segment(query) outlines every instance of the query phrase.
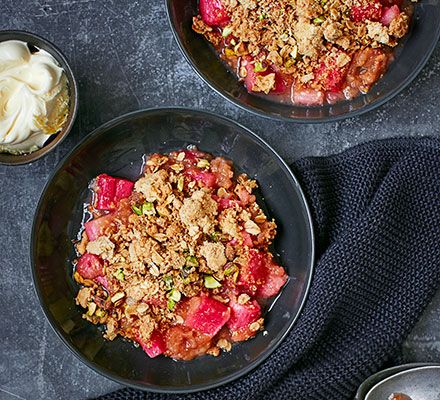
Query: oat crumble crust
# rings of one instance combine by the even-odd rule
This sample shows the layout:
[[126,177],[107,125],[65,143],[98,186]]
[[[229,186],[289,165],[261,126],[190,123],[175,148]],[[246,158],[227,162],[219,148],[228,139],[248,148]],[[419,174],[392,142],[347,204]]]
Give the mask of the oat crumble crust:
[[[251,193],[258,185],[244,174],[239,176],[236,183],[230,183],[230,189],[237,193],[246,192],[251,202],[246,210],[237,202],[234,207],[219,210],[218,204],[212,197],[224,198],[229,194],[225,188],[209,188],[200,183],[186,179],[181,186],[183,164],[179,157],[170,161],[169,157],[155,154],[148,159],[144,175],[135,183],[130,200],[131,205],[152,202],[154,209],[139,216],[133,211],[126,220],[119,219],[102,236],[90,242],[85,231],[76,247],[79,254],[92,253],[105,260],[104,275],[112,289],[110,293],[117,293],[111,298],[95,281],[85,279],[75,272],[75,278],[82,286],[77,295],[75,303],[89,310],[82,316],[94,324],[103,324],[107,327],[104,336],[111,341],[119,335],[132,340],[148,342],[155,328],[162,332],[171,326],[182,324],[183,320],[179,314],[167,308],[167,280],[172,279],[174,290],[189,298],[200,294],[204,289],[201,279],[204,273],[210,274],[220,282],[225,278],[224,268],[227,263],[245,261],[248,248],[244,246],[234,247],[229,243],[232,239],[244,242],[240,232],[244,229],[255,237],[256,248],[266,251],[276,233],[275,221],[269,221]],[[224,338],[207,353],[217,355],[219,349],[230,351],[232,345]],[[260,320],[251,326],[252,331],[262,329],[264,320]],[[90,312],[90,306],[93,298],[100,312]],[[215,299],[225,303],[229,300],[214,291]],[[197,265],[188,264],[188,257],[195,257]],[[213,169],[219,164],[218,158],[210,161]],[[242,296],[240,302],[249,301],[249,296]],[[181,273],[185,266],[185,275]]]
[[[408,31],[410,19],[403,11],[394,19],[388,27],[374,21],[354,22],[350,19],[350,10],[354,4],[372,4],[367,0],[221,0],[230,15],[230,22],[224,27],[237,39],[237,43],[233,49],[236,56],[250,55],[256,58],[253,62],[265,62],[286,74],[291,74],[299,86],[308,84],[314,89],[319,90],[324,88],[319,81],[314,81],[314,72],[328,54],[337,52],[341,56],[337,60],[338,67],[342,67],[349,63],[357,51],[367,48],[391,48],[396,46],[398,42]],[[193,17],[193,30],[203,35],[216,47],[223,42],[221,34],[203,21],[200,15]],[[252,90],[267,93],[276,86],[272,77],[261,77]],[[246,73],[242,68],[238,74],[243,78]]]

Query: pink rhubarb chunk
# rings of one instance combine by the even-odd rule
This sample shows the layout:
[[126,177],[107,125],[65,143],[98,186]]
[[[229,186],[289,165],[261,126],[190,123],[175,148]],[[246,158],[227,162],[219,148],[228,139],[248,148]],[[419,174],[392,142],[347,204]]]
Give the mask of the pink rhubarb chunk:
[[129,197],[131,195],[134,184],[133,182],[127,180],[121,179],[117,179],[116,184],[115,196],[118,200]]
[[264,298],[275,296],[277,294],[278,294],[281,288],[287,281],[288,277],[284,269],[280,266],[276,264],[269,255],[266,264],[264,268],[265,281],[258,288],[257,292],[257,296]]
[[127,180],[112,177],[105,174],[100,174],[96,179],[96,186],[95,193],[96,197],[95,208],[99,210],[114,210],[117,206],[120,200],[127,197],[131,194],[134,184],[134,183]]
[[94,279],[103,274],[103,266],[101,261],[99,257],[93,254],[85,253],[79,260],[77,265],[76,270],[83,278],[88,279]]
[[380,20],[382,13],[382,5],[379,0],[354,0],[350,15],[352,21],[357,22],[363,22],[367,20],[376,22]]
[[214,173],[206,171],[201,170],[200,168],[194,167],[190,167],[183,173],[186,175],[190,177],[191,179],[202,182],[206,187],[211,187],[215,186],[216,182],[216,177]]
[[306,106],[321,105],[324,103],[324,92],[313,89],[305,88],[297,90],[294,89],[292,93],[292,99],[295,104],[306,105]]
[[221,0],[200,0],[199,4],[201,17],[202,17],[203,21],[209,25],[223,25],[229,22],[230,17],[226,9]]
[[237,209],[243,205],[240,201],[234,199],[220,198],[216,197],[218,196],[213,197],[218,203],[218,211],[220,212],[224,210],[229,208],[233,208]]
[[322,85],[323,90],[333,92],[339,92],[342,88],[346,76],[348,65],[344,68],[339,67],[337,63],[337,57],[347,54],[341,50],[336,53],[324,58],[321,62],[318,69],[315,72],[315,81]]
[[89,241],[94,241],[100,236],[101,236],[105,233],[106,229],[110,227],[114,217],[112,213],[93,219],[83,224],[84,225]]
[[165,343],[163,337],[163,336],[160,332],[156,330],[152,334],[149,341],[145,343],[139,342],[144,350],[150,358],[153,358],[161,354],[165,351]]
[[259,305],[256,300],[249,301],[244,304],[239,304],[232,298],[229,304],[231,309],[231,316],[227,324],[231,332],[231,337],[232,341],[240,341],[245,340],[255,335],[256,331],[250,330],[250,325],[258,320],[261,316],[261,309]]
[[271,66],[268,66],[266,70],[257,72],[255,70],[255,63],[252,63],[254,59],[250,56],[245,56],[243,65],[245,66],[247,73],[245,79],[245,85],[248,92],[252,92],[255,85],[257,76],[266,76],[272,73],[276,74],[275,75],[275,84],[273,88],[270,92],[273,93],[281,93],[285,91],[286,87],[286,83],[282,75],[279,71],[275,71]]
[[115,208],[114,200],[116,187],[116,179],[105,174],[101,174],[96,179],[96,184],[97,186],[95,191],[96,197],[96,208],[99,210],[111,210]]
[[248,247],[251,248],[253,247],[253,242],[252,237],[249,233],[244,230],[243,230],[239,233],[242,235],[243,239],[243,245]]
[[261,315],[261,309],[257,301],[253,300],[243,304],[239,304],[235,301],[230,301],[231,315],[229,320],[227,324],[232,333],[233,332],[236,331],[243,327],[248,326],[259,319]]
[[395,5],[391,7],[384,7],[382,12],[382,16],[380,21],[383,25],[388,26],[389,26],[394,19],[395,18],[400,14],[400,10],[398,6],[396,5]]
[[246,293],[252,296],[257,292],[258,286],[264,283],[265,277],[264,263],[265,263],[264,255],[257,250],[253,249],[249,251],[249,258],[248,263],[240,266],[239,278],[237,282],[237,286],[241,291]]
[[97,278],[96,276],[96,281],[100,284],[108,291],[109,291],[109,285],[107,280],[105,276],[98,276]]
[[238,193],[239,198],[242,206],[246,206],[256,201],[256,196],[248,192],[244,187],[240,187]]
[[203,296],[194,297],[189,300],[189,305],[187,317],[184,323],[187,327],[194,329],[212,338],[216,335],[229,319],[230,315],[230,309],[222,303],[207,296],[201,295]]

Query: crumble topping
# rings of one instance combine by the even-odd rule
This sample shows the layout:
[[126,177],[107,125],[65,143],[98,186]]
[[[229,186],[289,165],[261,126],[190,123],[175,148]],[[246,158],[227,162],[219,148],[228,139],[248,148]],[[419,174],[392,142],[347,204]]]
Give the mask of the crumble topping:
[[[322,67],[322,60],[330,53],[339,53],[336,66],[341,69],[352,61],[354,54],[367,48],[388,49],[397,46],[399,40],[408,32],[410,19],[409,15],[403,10],[388,23],[380,21],[386,8],[377,0],[222,0],[221,1],[230,18],[221,28],[206,24],[200,15],[193,18],[193,29],[207,38],[216,47],[224,45],[225,59],[235,67],[234,57],[251,56],[255,65],[262,63],[262,69],[272,66],[274,70],[291,76],[297,85],[310,87],[317,90],[331,90],[323,79],[315,79],[316,70]],[[267,93],[276,88],[274,74],[256,76],[255,84],[247,90]],[[237,70],[240,78],[244,78],[249,74],[239,64]],[[328,70],[333,74],[331,66],[327,65]],[[347,71],[342,69],[342,75]]]
[[[194,151],[176,153],[166,156],[154,154],[147,161],[144,174],[133,186],[131,194],[119,200],[115,209],[106,214],[91,208],[96,217],[85,223],[86,228],[77,244],[77,250],[82,256],[78,263],[74,277],[82,286],[76,297],[76,303],[87,310],[82,316],[94,324],[105,324],[105,338],[112,340],[119,335],[138,342],[146,349],[151,348],[154,334],[169,335],[169,343],[174,343],[178,335],[176,328],[185,325],[187,306],[191,300],[209,297],[221,304],[237,304],[255,309],[257,302],[251,298],[266,280],[259,278],[258,282],[240,283],[236,298],[228,288],[249,277],[249,272],[240,277],[240,269],[250,263],[253,257],[260,257],[259,265],[264,262],[271,268],[266,272],[270,274],[275,264],[267,249],[276,233],[276,223],[268,220],[252,193],[258,184],[243,174],[233,181],[232,163],[220,157],[213,159],[210,155]],[[259,305],[255,318],[242,328],[231,331],[230,340],[223,334],[200,344],[196,353],[180,354],[171,349],[165,351],[173,357],[188,359],[205,352],[215,355],[221,350],[231,350],[231,341],[246,340],[263,327]],[[287,278],[282,268],[276,265],[279,285],[277,292]],[[195,340],[207,340],[193,330],[190,336]],[[189,338],[189,327],[184,327],[181,334]],[[269,291],[273,289],[273,283],[269,283]],[[226,307],[228,319],[231,311]]]

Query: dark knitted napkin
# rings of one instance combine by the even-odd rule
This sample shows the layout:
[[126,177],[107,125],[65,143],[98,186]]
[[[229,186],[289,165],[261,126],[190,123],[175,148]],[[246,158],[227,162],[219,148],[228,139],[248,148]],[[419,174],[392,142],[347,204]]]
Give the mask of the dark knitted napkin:
[[305,192],[312,211],[316,237],[317,262],[308,299],[301,315],[291,332],[275,352],[261,365],[248,375],[230,384],[213,390],[188,395],[170,396],[125,389],[100,397],[101,400],[132,399],[293,399],[350,399],[363,380],[383,367],[399,354],[403,342],[440,284],[440,140],[425,138],[417,139],[399,138],[373,142],[355,147],[335,156],[299,160],[292,167]]

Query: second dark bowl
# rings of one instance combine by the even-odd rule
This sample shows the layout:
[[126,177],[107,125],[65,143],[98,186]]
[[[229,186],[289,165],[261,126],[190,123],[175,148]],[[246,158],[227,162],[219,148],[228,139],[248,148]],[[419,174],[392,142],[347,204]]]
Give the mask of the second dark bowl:
[[[102,374],[123,384],[146,390],[165,392],[188,392],[208,389],[228,382],[241,376],[256,367],[275,350],[294,324],[305,301],[312,275],[314,252],[311,219],[306,202],[297,181],[287,166],[267,144],[251,132],[230,120],[205,112],[175,108],[145,110],[125,115],[110,122],[97,129],[68,154],[55,170],[44,190],[36,211],[31,242],[32,250],[31,260],[34,283],[42,306],[52,326],[63,341],[83,362]],[[278,233],[274,244],[281,264],[285,267],[290,279],[271,306],[264,324],[267,335],[260,334],[250,340],[234,345],[232,351],[216,357],[205,356],[189,361],[174,361],[168,357],[160,356],[150,360],[143,350],[119,338],[111,342],[103,338],[101,330],[81,317],[83,311],[74,302],[78,287],[73,278],[73,260],[76,256],[72,242],[81,226],[84,202],[90,201],[89,181],[101,173],[133,180],[141,175],[144,154],[165,153],[183,148],[194,143],[200,150],[231,159],[239,172],[246,172],[259,183],[259,195],[263,197],[267,215],[276,219]]]
[[382,105],[403,90],[419,73],[431,55],[440,37],[440,2],[433,0],[423,0],[415,4],[415,11],[410,32],[396,51],[396,59],[390,66],[385,76],[376,83],[367,94],[358,96],[350,101],[345,101],[332,105],[308,107],[277,102],[265,97],[248,93],[246,89],[238,80],[224,65],[216,55],[209,43],[203,37],[192,30],[192,17],[198,14],[198,0],[165,0],[171,27],[176,40],[183,54],[189,63],[206,83],[219,94],[236,105],[247,110],[265,117],[291,120],[297,122],[308,123],[327,122],[360,115]]

